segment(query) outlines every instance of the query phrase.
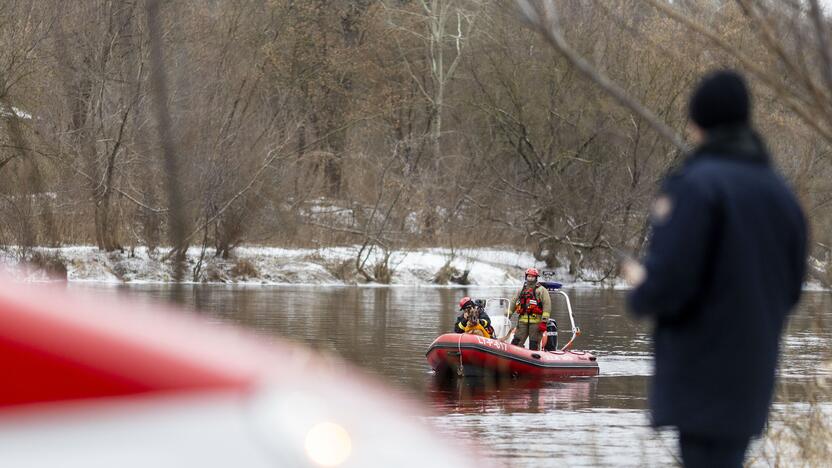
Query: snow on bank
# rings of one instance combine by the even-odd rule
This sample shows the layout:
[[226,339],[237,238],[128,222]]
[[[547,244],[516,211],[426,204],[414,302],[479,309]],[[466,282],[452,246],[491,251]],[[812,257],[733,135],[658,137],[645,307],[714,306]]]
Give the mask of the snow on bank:
[[[287,249],[271,247],[238,247],[230,259],[215,258],[211,249],[201,258],[201,248],[192,248],[188,251],[185,281],[202,283],[269,284],[320,284],[335,285],[376,284],[355,273],[355,261],[358,251],[358,247],[338,247],[314,249]],[[524,269],[530,266],[542,267],[529,253],[503,249],[457,249],[452,256],[450,249],[437,248],[400,251],[392,254],[388,263],[392,271],[390,284],[427,286],[446,285],[458,285],[461,276],[468,271],[463,281],[470,285],[487,286],[515,285],[521,280]],[[70,281],[88,281],[114,283],[162,283],[172,281],[174,276],[172,264],[164,259],[167,250],[161,250],[151,253],[144,248],[137,248],[133,251],[105,253],[93,246],[70,246],[58,248],[35,248],[41,257],[56,258],[66,267],[66,278]],[[15,274],[35,281],[48,279],[47,275],[33,266],[21,264],[15,251],[0,251],[0,263],[13,270]],[[380,252],[372,252],[364,265],[365,270],[370,272],[383,258]],[[438,275],[440,271],[446,271],[446,276]]]
[[[229,259],[214,258],[212,249],[203,254],[200,248],[189,248],[184,281],[191,283],[209,283],[282,285],[289,284],[324,285],[388,285],[368,280],[356,273],[356,259],[359,249],[354,246],[311,249],[289,249],[273,247],[238,247]],[[522,281],[523,271],[531,265],[544,270],[544,265],[536,261],[530,253],[506,248],[455,249],[453,255],[447,247],[396,251],[387,262],[392,272],[389,284],[407,286],[458,286],[464,284],[474,286],[515,286]],[[43,281],[63,275],[63,271],[47,273],[55,263],[64,268],[67,281],[117,283],[165,283],[174,281],[172,262],[165,260],[166,248],[150,253],[146,248],[137,248],[131,251],[106,253],[93,246],[67,246],[59,248],[34,248],[41,259],[47,258],[48,266],[21,263],[16,249],[0,250],[0,267],[12,270],[14,275],[33,281]],[[568,287],[588,288],[597,287],[624,289],[629,287],[619,278],[610,278],[602,282],[581,281],[568,274],[566,268],[555,269],[555,278]],[[381,252],[375,251],[366,260],[364,269],[369,272],[383,259]],[[806,290],[828,290],[815,280],[803,285]],[[598,277],[596,272],[584,270],[582,278]]]

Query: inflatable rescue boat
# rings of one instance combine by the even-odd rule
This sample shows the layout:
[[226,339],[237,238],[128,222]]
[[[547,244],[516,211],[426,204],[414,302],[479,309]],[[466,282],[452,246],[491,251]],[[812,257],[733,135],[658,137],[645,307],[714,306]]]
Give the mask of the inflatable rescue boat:
[[490,374],[507,375],[517,377],[566,377],[593,376],[600,373],[596,357],[588,352],[568,350],[545,351],[539,350],[531,350],[494,339],[471,334],[453,333],[440,335],[430,346],[427,353],[427,359],[434,371],[441,374],[451,373],[461,376],[481,376]]
[[[575,323],[569,298],[561,289],[561,284],[553,282],[540,282],[553,294],[564,297],[571,325],[572,337],[562,348],[549,351],[543,350],[531,350],[524,347],[510,344],[513,334],[510,333],[511,325],[504,312],[508,309],[509,300],[504,298],[493,298],[486,301],[486,310],[491,309],[496,339],[467,333],[448,333],[441,335],[432,342],[427,351],[426,356],[431,368],[439,375],[474,376],[486,376],[490,375],[529,378],[549,378],[594,376],[600,372],[596,356],[590,353],[571,349],[575,339],[582,333]],[[557,343],[557,330],[549,339]]]

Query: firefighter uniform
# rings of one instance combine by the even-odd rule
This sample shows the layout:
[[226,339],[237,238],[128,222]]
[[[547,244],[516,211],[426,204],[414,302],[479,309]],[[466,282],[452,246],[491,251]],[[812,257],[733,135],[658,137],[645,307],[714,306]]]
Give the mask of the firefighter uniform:
[[509,305],[508,314],[512,321],[512,327],[516,328],[512,344],[522,346],[526,339],[529,338],[529,349],[538,349],[542,336],[541,323],[546,324],[551,314],[551,299],[548,291],[542,284],[536,283],[532,286],[524,285],[523,289],[513,297]]

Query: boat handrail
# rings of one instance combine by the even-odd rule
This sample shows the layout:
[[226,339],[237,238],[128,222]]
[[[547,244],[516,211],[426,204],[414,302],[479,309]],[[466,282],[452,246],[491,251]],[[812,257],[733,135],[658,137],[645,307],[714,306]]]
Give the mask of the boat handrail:
[[501,341],[505,341],[511,333],[511,323],[509,320],[509,315],[508,311],[510,302],[509,298],[499,297],[493,297],[491,298],[486,298],[484,307],[487,312],[489,309],[489,305],[495,302],[497,303],[497,307],[500,311],[499,315],[492,315],[492,324],[496,332],[501,331],[505,332],[505,336],[494,337]]
[[506,306],[504,309],[504,314],[507,315],[508,307],[509,303],[510,305],[510,301],[508,298],[500,297],[495,297],[491,298],[486,298],[485,301],[485,306],[484,306],[487,311],[488,307],[488,304],[491,302],[496,301],[501,304],[505,302]]
[[507,303],[511,302],[510,301],[510,299],[503,297],[491,297],[485,299],[487,303],[491,301],[504,301]]
[[[571,328],[572,335],[570,339],[564,346],[559,349],[562,351],[566,351],[572,346],[576,338],[581,335],[581,329],[576,325],[570,299],[565,292],[558,288],[549,291],[563,296],[566,302]],[[485,308],[488,309],[488,304],[493,301],[498,301],[501,305],[504,300],[507,306],[510,302],[509,298],[498,297],[496,298],[486,298]],[[506,306],[505,315],[508,316],[509,314],[508,308]]]
[[565,351],[569,349],[572,345],[575,340],[581,333],[580,328],[575,324],[574,316],[571,305],[571,301],[566,293],[559,289],[555,291],[555,292],[561,295],[565,298],[566,302],[571,325],[571,329],[572,335],[571,339],[561,348],[561,351]]

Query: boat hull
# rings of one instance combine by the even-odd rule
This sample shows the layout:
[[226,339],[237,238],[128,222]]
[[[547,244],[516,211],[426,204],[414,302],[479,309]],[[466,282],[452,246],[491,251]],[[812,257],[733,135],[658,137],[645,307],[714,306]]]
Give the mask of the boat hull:
[[549,378],[594,376],[600,372],[595,355],[580,351],[535,351],[496,340],[470,334],[449,333],[439,336],[430,346],[426,354],[427,359],[432,369],[439,374],[462,375],[468,376],[495,375],[529,378]]

